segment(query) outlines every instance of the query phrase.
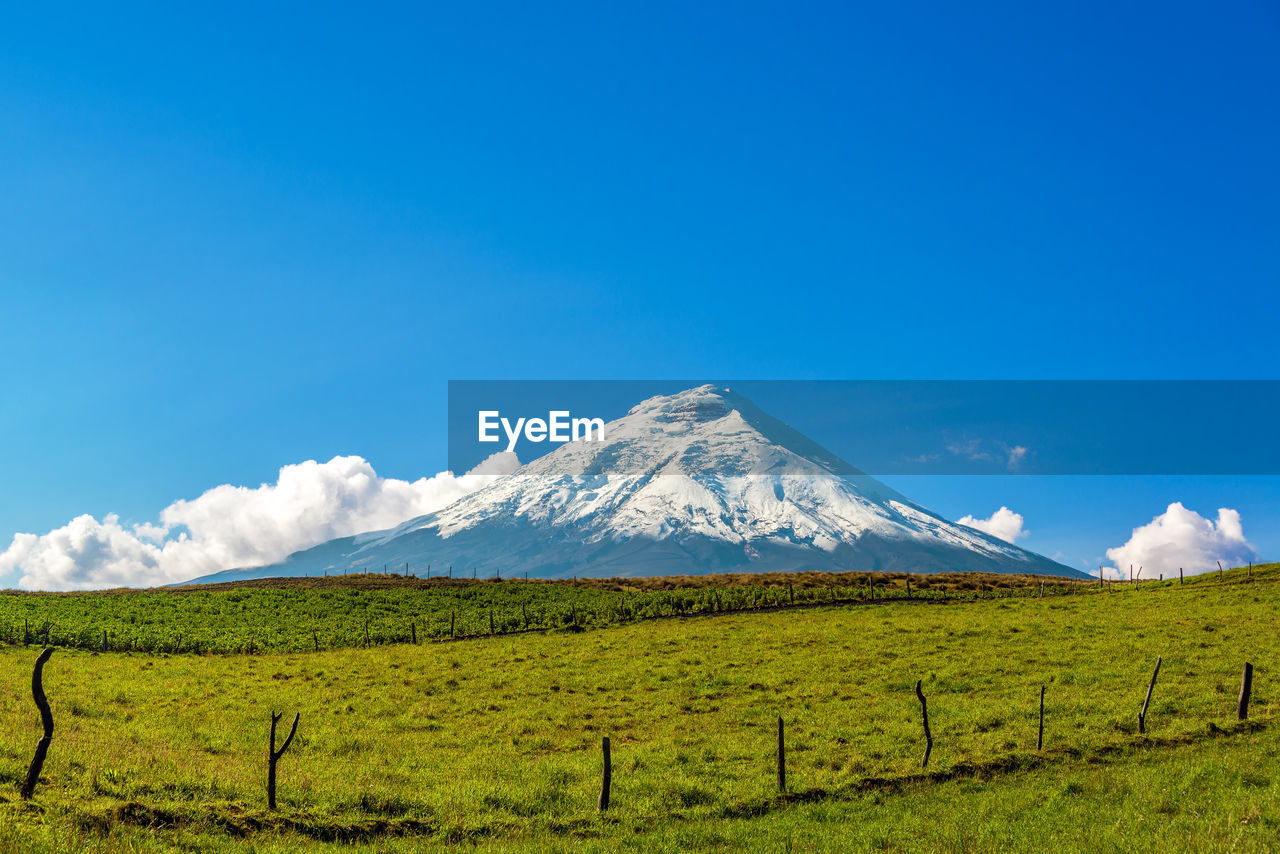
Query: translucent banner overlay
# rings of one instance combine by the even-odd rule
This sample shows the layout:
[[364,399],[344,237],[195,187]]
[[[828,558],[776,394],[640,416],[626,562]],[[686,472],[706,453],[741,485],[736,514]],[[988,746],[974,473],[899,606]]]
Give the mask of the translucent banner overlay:
[[499,453],[512,452],[530,473],[553,475],[619,475],[697,471],[724,474],[1011,475],[1280,475],[1280,381],[798,381],[722,380],[526,381],[449,381],[448,462],[453,472],[467,472]]

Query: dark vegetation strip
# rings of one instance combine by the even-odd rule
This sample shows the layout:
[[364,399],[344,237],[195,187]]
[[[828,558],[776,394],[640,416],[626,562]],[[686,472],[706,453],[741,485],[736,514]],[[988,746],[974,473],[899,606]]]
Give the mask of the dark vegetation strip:
[[[559,630],[575,631],[651,620],[852,604],[879,604],[901,601],[951,603],[1009,597],[1091,595],[1182,584],[1178,579],[1111,585],[1054,577],[959,573],[927,574],[806,572],[554,581],[506,581],[369,575],[290,579],[268,579],[203,586],[131,591],[50,594],[7,592],[0,595],[0,643],[51,645],[106,652],[241,654],[306,651]],[[1185,587],[1280,580],[1280,563],[1189,578]]]

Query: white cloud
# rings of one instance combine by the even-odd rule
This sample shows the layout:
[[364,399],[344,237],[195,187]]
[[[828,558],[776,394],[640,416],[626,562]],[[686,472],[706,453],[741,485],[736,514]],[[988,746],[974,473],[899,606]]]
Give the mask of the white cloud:
[[981,449],[982,443],[980,439],[968,439],[968,440],[952,442],[946,445],[946,450],[955,455],[962,456],[974,461],[988,461],[992,459],[991,455]]
[[259,566],[277,562],[294,552],[340,537],[391,527],[411,518],[437,510],[519,466],[514,454],[500,452],[459,478],[448,471],[412,482],[378,476],[370,464],[359,456],[337,456],[325,463],[310,461],[281,467],[277,482],[253,487],[217,485],[194,500],[178,500],[161,511],[159,523],[147,522],[126,528],[113,513],[99,521],[85,514],[44,535],[18,533],[0,556],[0,576],[17,573],[19,587],[31,590],[90,589],[167,584],[226,569]]
[[[969,439],[961,441],[952,441],[946,445],[946,450],[953,455],[962,457],[975,462],[1004,462],[1009,471],[1018,471],[1029,456],[1030,449],[1022,445],[1008,445],[1002,442],[997,442],[1001,450],[997,452],[988,450],[981,439]],[[923,462],[921,457],[912,461]]]
[[1141,569],[1141,579],[1155,579],[1161,574],[1171,578],[1181,568],[1189,575],[1217,569],[1217,561],[1221,560],[1224,566],[1238,566],[1257,558],[1256,550],[1245,539],[1239,512],[1229,508],[1219,508],[1216,522],[1186,508],[1179,502],[1175,502],[1149,523],[1134,529],[1130,538],[1124,545],[1106,550],[1106,556],[1115,565],[1106,569],[1107,577],[1128,578],[1130,564],[1136,573]]
[[1024,529],[1024,517],[1002,505],[992,516],[986,519],[975,518],[971,515],[967,515],[957,520],[958,523],[981,531],[1010,543],[1026,536],[1030,532]]

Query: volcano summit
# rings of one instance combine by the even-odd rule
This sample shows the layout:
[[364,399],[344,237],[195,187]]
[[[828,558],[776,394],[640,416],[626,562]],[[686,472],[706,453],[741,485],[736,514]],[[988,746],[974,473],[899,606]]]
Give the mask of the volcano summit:
[[218,573],[198,581],[382,570],[384,565],[415,570],[477,567],[479,575],[513,577],[626,576],[765,571],[970,571],[1079,575],[1070,568],[966,526],[947,521],[858,470],[729,390],[703,386],[672,395],[649,398],[605,426],[606,441],[568,443],[432,514],[409,520],[395,528],[338,539],[292,555],[280,564]]

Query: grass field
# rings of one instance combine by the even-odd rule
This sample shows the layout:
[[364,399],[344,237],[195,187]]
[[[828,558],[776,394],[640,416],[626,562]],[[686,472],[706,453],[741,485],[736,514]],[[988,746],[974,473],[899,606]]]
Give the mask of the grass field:
[[151,590],[48,594],[0,591],[0,642],[22,644],[43,643],[46,631],[51,645],[106,651],[237,654],[270,651],[297,651],[400,643],[418,639],[476,636],[555,628],[596,628],[655,618],[892,597],[968,599],[984,596],[1027,594],[1046,583],[1050,592],[1065,591],[1071,580],[995,574],[954,573],[909,577],[903,573],[832,573],[809,572],[533,582],[494,579],[422,578],[373,574],[295,579],[269,579]]
[[[338,845],[356,851],[428,851],[449,843],[486,850],[720,849],[725,850],[1273,850],[1280,838],[1280,760],[1275,674],[1280,673],[1280,566],[1195,579],[1053,595],[952,601],[906,598],[623,623],[580,633],[549,631],[458,641],[244,655],[176,655],[60,649],[44,669],[57,728],[40,787],[30,803],[16,797],[40,729],[28,683],[36,648],[0,647],[0,851],[294,851]],[[266,735],[270,709],[302,714],[296,742],[280,762],[280,810],[264,809]],[[596,808],[602,735],[613,741],[613,803],[603,817]],[[923,743],[914,685],[921,679],[936,742],[927,773],[918,769]],[[1234,720],[1241,665],[1248,659],[1257,668],[1249,723]],[[788,793],[779,795],[773,774],[777,717],[787,724]],[[1157,655],[1164,657],[1143,736],[1137,733],[1137,717]],[[1047,686],[1045,749],[1034,749],[1040,685]],[[133,593],[99,598],[131,610]]]

